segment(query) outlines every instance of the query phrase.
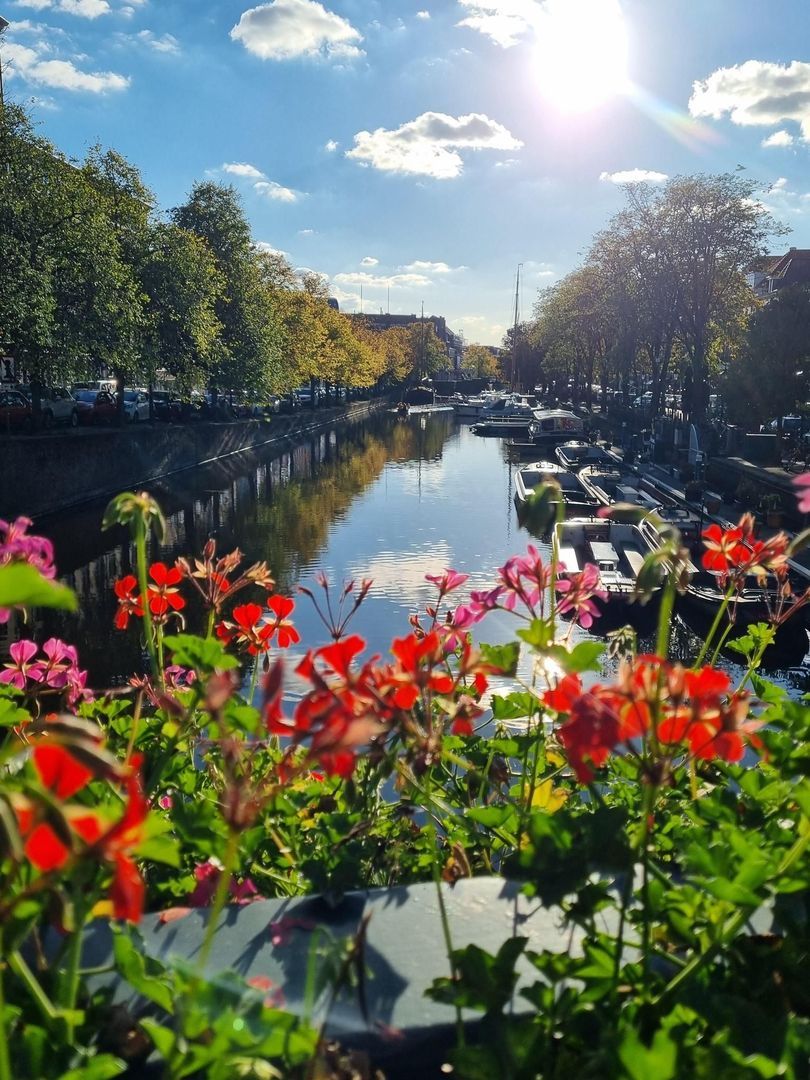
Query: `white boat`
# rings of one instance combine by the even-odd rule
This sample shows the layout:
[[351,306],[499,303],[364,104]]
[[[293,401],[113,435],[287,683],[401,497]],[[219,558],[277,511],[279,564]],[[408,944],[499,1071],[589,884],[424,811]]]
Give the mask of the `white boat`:
[[571,411],[559,409],[536,409],[528,429],[529,438],[539,445],[555,445],[584,434],[584,425],[583,420]]
[[[581,571],[587,563],[595,565],[599,573],[600,587],[606,591],[608,598],[605,624],[628,618],[627,606],[636,596],[637,581],[646,557],[658,547],[656,530],[634,524],[600,519],[596,520],[572,520],[559,523],[554,531],[554,550],[559,570],[574,573]],[[649,604],[644,608],[634,607],[634,622],[641,622],[641,613],[649,610]],[[660,584],[654,591],[654,595],[660,592]]]
[[450,400],[457,418],[462,419],[477,419],[483,414],[485,410],[499,400],[503,399],[507,395],[497,391],[484,391],[477,395],[466,396],[459,394],[454,394]]
[[607,465],[613,468],[622,464],[619,456],[597,445],[581,440],[572,440],[557,446],[555,450],[555,456],[559,462],[567,468],[574,470],[578,470],[589,465]]
[[485,409],[479,420],[472,429],[476,434],[493,435],[522,434],[526,432],[533,417],[534,407],[527,398],[517,395],[509,395]]
[[596,499],[586,491],[577,475],[568,471],[558,464],[546,461],[537,461],[522,467],[515,474],[515,487],[514,498],[519,511],[528,501],[538,486],[553,480],[560,486],[566,511],[580,516],[594,513],[599,505]]

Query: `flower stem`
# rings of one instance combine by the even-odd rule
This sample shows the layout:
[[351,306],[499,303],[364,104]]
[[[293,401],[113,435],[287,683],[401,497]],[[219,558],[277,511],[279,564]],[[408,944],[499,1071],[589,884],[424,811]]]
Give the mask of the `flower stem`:
[[[442,888],[442,881],[438,861],[434,857],[433,864],[433,872],[442,929],[447,956],[451,971],[451,976],[454,982],[458,979],[458,971],[455,963],[453,946],[449,920]],[[461,1006],[455,1004],[457,1041],[459,1047],[463,1047],[465,1043],[465,1034]],[[436,833],[435,826],[431,826],[433,837],[434,849],[438,855]]]
[[31,997],[37,1006],[42,1017],[48,1024],[57,1018],[57,1011],[28,965],[18,950],[14,949],[8,954],[8,967],[26,987]]
[[144,627],[147,649],[149,653],[152,676],[157,686],[161,683],[160,669],[158,663],[155,641],[154,628],[149,605],[148,588],[146,542],[146,526],[140,517],[135,517],[133,523],[134,538],[135,542],[138,576]]
[[0,1080],[13,1080],[13,1075],[11,1069],[8,1040],[6,1026],[6,1011],[4,989],[4,962],[2,958],[5,954],[2,944],[2,937],[0,937]]
[[733,594],[732,588],[729,588],[723,599],[707,636],[692,668],[693,672],[699,668],[706,656],[723,617],[726,612]]
[[211,910],[211,914],[206,927],[206,932],[198,963],[198,967],[201,973],[207,963],[217,926],[228,896],[239,844],[239,834],[234,830],[230,828],[226,846],[223,869],[219,878]]

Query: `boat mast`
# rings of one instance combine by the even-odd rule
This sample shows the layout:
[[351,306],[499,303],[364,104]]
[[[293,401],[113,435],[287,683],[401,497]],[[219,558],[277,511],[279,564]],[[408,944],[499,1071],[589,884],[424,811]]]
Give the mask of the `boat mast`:
[[515,390],[515,378],[517,366],[517,340],[520,315],[520,275],[523,264],[519,263],[517,267],[516,278],[513,331],[511,365],[511,370],[510,389]]

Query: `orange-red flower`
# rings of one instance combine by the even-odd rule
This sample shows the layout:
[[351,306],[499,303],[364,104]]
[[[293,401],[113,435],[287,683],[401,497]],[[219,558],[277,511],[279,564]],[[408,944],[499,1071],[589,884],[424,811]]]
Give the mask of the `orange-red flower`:
[[176,587],[182,580],[182,574],[177,567],[170,568],[160,561],[150,566],[149,575],[153,583],[148,586],[148,603],[152,615],[161,616],[165,615],[170,611],[180,611],[186,606],[186,602]]
[[713,524],[702,533],[706,550],[702,557],[702,565],[708,570],[725,576],[734,569],[744,560],[746,551],[743,541],[743,530],[739,527],[723,530],[719,524]]
[[290,598],[272,594],[267,601],[267,605],[275,617],[274,621],[271,625],[271,631],[275,636],[278,647],[285,649],[291,645],[296,644],[300,641],[300,635],[287,617],[294,611],[295,605],[294,601]]
[[118,608],[115,618],[115,625],[117,629],[126,630],[131,616],[142,617],[143,613],[141,598],[137,590],[137,580],[134,575],[128,575],[114,582],[114,593],[118,599]]
[[217,636],[228,644],[234,643],[254,656],[269,651],[274,628],[271,624],[263,621],[264,610],[260,604],[250,603],[234,608],[232,615],[233,621],[223,620],[216,628]]
[[[140,920],[145,892],[144,882],[129,852],[143,840],[143,825],[148,813],[148,804],[142,788],[138,767],[141,761],[133,759],[131,768],[124,777],[127,800],[123,815],[110,827],[99,813],[82,806],[66,804],[61,809],[70,831],[86,845],[84,855],[92,851],[113,868],[113,878],[110,895],[115,917],[135,921]],[[27,858],[41,873],[48,873],[62,868],[74,854],[74,846],[67,842],[70,838],[44,818],[35,800],[20,796],[15,802],[15,811]],[[69,799],[84,788],[96,774],[58,743],[40,742],[33,749],[32,762],[39,781],[51,796],[61,801]]]

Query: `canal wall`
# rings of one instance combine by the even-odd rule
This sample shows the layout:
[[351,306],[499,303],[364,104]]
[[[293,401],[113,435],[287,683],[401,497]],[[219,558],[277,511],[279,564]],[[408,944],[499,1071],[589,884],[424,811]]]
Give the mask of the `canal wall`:
[[37,516],[65,510],[89,501],[134,488],[208,462],[289,440],[333,425],[356,421],[391,404],[378,398],[337,408],[306,411],[293,416],[275,416],[267,420],[248,420],[224,423],[133,425],[123,428],[55,432],[47,435],[11,437],[0,440],[0,517],[9,518],[21,514]]

